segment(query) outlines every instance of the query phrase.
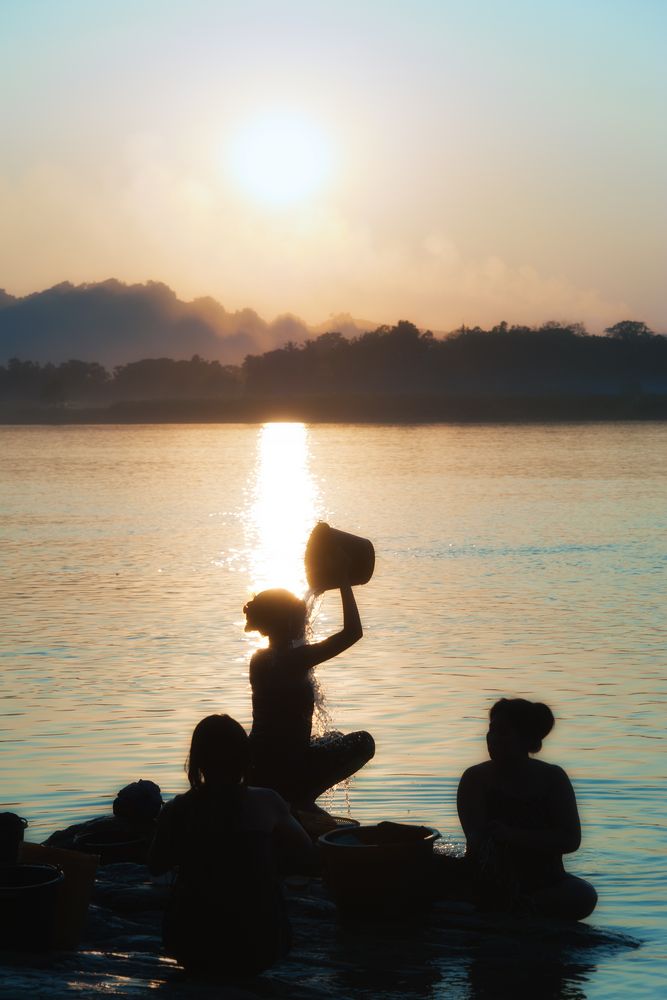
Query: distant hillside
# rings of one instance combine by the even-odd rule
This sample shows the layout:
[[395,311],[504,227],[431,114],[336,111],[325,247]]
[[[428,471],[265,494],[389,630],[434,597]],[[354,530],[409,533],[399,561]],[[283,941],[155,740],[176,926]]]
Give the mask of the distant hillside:
[[208,360],[217,360],[224,364],[239,364],[246,355],[260,353],[280,347],[290,341],[301,342],[316,332],[335,329],[350,337],[368,328],[371,324],[356,323],[350,316],[333,317],[321,326],[310,328],[297,317],[288,314],[268,323],[251,309],[228,313],[218,301],[207,297],[188,302],[181,301],[168,286],[156,282],[128,285],[112,280],[75,286],[68,282],[22,297],[14,297],[0,289],[0,364],[13,357],[44,363],[59,363],[72,359],[99,363],[108,367],[152,357],[189,358],[196,354]]

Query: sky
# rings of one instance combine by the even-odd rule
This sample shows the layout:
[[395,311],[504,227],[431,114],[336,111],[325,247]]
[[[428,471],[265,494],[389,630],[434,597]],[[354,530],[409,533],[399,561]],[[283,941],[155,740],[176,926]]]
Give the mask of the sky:
[[210,294],[230,310],[252,307],[269,320],[287,311],[315,324],[342,312],[373,323],[394,323],[401,317],[437,331],[500,322],[583,321],[593,333],[625,317],[645,321],[656,331],[667,332],[667,131],[663,123],[667,87],[667,4],[660,0],[337,0],[336,5],[310,0],[113,0],[0,0],[0,287],[21,296],[63,281],[164,281],[184,299]]

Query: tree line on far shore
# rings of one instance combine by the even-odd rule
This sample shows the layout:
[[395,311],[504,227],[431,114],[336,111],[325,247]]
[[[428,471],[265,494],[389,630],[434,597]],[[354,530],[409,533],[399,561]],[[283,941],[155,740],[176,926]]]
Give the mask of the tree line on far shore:
[[581,324],[546,323],[538,327],[510,326],[504,322],[490,329],[462,327],[442,339],[404,320],[348,339],[338,332],[329,332],[299,344],[291,343],[260,355],[248,355],[241,366],[226,365],[194,355],[189,361],[155,357],[118,366],[109,371],[98,363],[73,360],[56,365],[13,358],[0,368],[0,402],[7,404],[25,403],[47,407],[78,406],[104,407],[119,401],[252,399],[355,395],[454,397],[459,396],[622,395],[642,393],[667,396],[667,336],[654,333],[643,323],[626,319],[606,329],[604,336],[590,335]]

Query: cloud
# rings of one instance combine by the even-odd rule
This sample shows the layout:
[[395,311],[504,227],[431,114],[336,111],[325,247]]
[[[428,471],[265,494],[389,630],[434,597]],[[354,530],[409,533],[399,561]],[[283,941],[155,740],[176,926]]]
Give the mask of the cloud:
[[269,324],[251,310],[230,313],[211,298],[182,302],[165,284],[153,282],[129,285],[109,280],[75,286],[68,282],[20,298],[0,294],[0,363],[12,357],[43,362],[60,362],[72,359],[100,362],[107,367],[151,357],[189,358],[194,354],[228,363],[238,363],[249,353],[259,353],[290,340],[303,341],[311,332],[297,317],[280,317]]

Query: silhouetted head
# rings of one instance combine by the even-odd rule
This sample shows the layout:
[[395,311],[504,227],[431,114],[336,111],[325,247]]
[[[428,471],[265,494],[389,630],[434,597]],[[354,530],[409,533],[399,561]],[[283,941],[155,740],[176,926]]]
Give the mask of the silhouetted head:
[[236,785],[244,781],[249,762],[249,742],[247,734],[241,725],[227,714],[207,716],[199,722],[193,732],[189,755],[186,764],[188,779],[192,788],[198,788],[204,785]]
[[142,779],[121,788],[112,805],[114,815],[120,818],[139,822],[152,820],[156,818],[163,804],[160,787],[152,781]]
[[554,716],[547,705],[522,699],[508,699],[502,698],[493,705],[490,711],[490,722],[487,737],[487,745],[490,757],[494,760],[505,760],[539,752],[542,746],[542,740],[549,734],[554,724]]
[[286,590],[277,588],[262,591],[244,606],[246,621],[245,631],[257,631],[275,641],[291,641],[303,638],[307,619],[307,607],[305,602]]

